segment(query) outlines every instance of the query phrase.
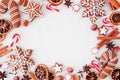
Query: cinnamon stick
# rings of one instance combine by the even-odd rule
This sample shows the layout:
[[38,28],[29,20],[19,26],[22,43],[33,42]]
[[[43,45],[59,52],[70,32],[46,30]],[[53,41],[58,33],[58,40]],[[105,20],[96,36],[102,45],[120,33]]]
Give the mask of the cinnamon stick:
[[101,40],[105,39],[106,40],[118,39],[120,39],[120,36],[116,37],[97,37],[97,39]]
[[35,73],[29,72],[29,74],[33,80],[38,80],[34,74]]
[[8,48],[8,45],[5,46],[1,48],[0,47],[0,51],[4,50],[4,49]]
[[76,75],[74,75],[76,74],[72,75],[72,79],[70,80],[76,80]]
[[81,80],[81,77],[79,76],[77,76],[77,80]]
[[0,53],[0,57],[2,57],[7,54],[13,51],[12,50],[12,49],[7,50],[5,49],[4,51]]
[[0,44],[0,48],[2,45],[3,44]]
[[[115,29],[106,36],[107,37],[114,37],[118,35],[119,33],[119,31],[117,27],[116,29]],[[97,44],[97,48],[99,49],[109,41],[111,40],[106,40],[104,39],[102,40]]]
[[108,2],[109,7],[110,5],[111,10],[115,10],[119,8],[120,8],[120,3],[116,0],[110,0],[110,2]]

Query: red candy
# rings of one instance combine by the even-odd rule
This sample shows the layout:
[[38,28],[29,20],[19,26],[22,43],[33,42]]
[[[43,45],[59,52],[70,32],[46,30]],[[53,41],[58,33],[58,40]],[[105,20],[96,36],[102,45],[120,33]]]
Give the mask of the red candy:
[[120,47],[116,46],[114,49],[115,54],[116,52],[120,51]]
[[94,31],[98,29],[98,25],[96,24],[94,24],[91,26],[91,30]]
[[57,75],[57,80],[64,80],[63,76],[59,75],[58,77]]
[[22,24],[22,25],[26,27],[27,25],[28,27],[28,22],[29,24],[28,20],[24,20]]
[[72,73],[73,72],[73,68],[69,67],[67,67],[67,71],[68,73]]

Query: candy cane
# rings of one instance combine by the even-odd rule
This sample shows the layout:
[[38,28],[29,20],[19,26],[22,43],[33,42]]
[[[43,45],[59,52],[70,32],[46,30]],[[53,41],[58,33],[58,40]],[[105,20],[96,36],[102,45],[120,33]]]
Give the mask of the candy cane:
[[99,66],[97,62],[94,60],[92,60],[91,63],[91,67],[94,68],[99,72],[100,72]]
[[103,24],[110,24],[111,22],[109,18],[105,18],[102,20]]
[[72,9],[74,12],[78,12],[80,10],[80,6],[76,4],[74,4],[73,6],[72,4]]
[[16,34],[13,35],[12,40],[13,40],[11,44],[10,43],[10,47],[12,47],[17,43],[18,43],[20,36],[20,35],[16,33]]
[[117,27],[114,26],[109,26],[107,27],[113,30]]
[[53,11],[53,10],[57,12],[59,12],[59,9],[55,6],[52,4],[47,4],[46,7],[47,10]]

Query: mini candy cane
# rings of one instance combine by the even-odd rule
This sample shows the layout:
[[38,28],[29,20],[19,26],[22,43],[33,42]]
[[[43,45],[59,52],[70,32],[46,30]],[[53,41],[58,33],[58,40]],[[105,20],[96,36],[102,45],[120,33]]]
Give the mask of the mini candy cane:
[[106,24],[104,25],[109,24],[111,23],[111,22],[109,18],[105,18],[102,20],[103,24]]
[[53,11],[53,10],[57,12],[59,12],[59,9],[55,6],[52,4],[47,4],[46,7],[47,10]]
[[20,36],[20,35],[16,33],[16,34],[13,35],[12,40],[12,44],[11,42],[10,47],[12,47],[17,43],[18,43]]
[[74,12],[78,12],[80,10],[80,6],[76,4],[74,4],[73,6],[72,4],[72,9]]
[[95,60],[92,60],[91,63],[91,67],[94,68],[99,72],[100,72],[99,65]]
[[114,26],[109,26],[107,27],[113,30],[117,27]]

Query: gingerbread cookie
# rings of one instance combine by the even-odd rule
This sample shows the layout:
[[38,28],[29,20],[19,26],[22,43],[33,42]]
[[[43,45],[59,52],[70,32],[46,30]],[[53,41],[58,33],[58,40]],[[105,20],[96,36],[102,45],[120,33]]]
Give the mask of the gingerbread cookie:
[[100,73],[100,78],[106,78],[111,72],[117,63],[118,61],[117,53],[119,50],[116,51],[116,47],[117,48],[116,46],[113,50],[114,51],[107,50],[109,51],[104,52],[101,56],[101,60],[103,61],[101,61],[103,69],[102,70]]
[[82,16],[86,18],[86,17],[90,17],[90,21],[94,24],[97,20],[97,17],[100,16],[101,17],[106,15],[106,13],[104,9],[102,7],[104,6],[105,2],[104,0],[80,0],[80,2],[82,5],[82,6],[86,8],[83,12],[82,15]]
[[23,74],[27,73],[28,69],[28,67],[29,67],[35,64],[33,60],[28,57],[30,57],[32,53],[32,49],[28,49],[23,52],[21,48],[17,46],[16,47],[16,51],[15,49],[16,53],[17,54],[13,55],[12,54],[7,58],[9,58],[10,64],[10,68],[11,72],[17,71],[19,68]]
[[40,10],[42,6],[42,3],[36,3],[32,1],[30,1],[27,6],[23,11],[25,13],[29,15],[29,20],[31,21],[36,17],[38,16],[43,17],[43,14],[41,10]]
[[20,26],[20,14],[17,3],[13,0],[2,0],[0,3],[0,13],[3,14],[8,10],[9,10],[10,14],[10,15],[12,22],[13,27],[17,28],[18,27]]
[[23,7],[27,6],[28,2],[28,0],[19,0],[18,4],[21,5],[25,6]]
[[60,72],[62,72],[62,67],[63,65],[56,62],[52,67],[55,73]]

